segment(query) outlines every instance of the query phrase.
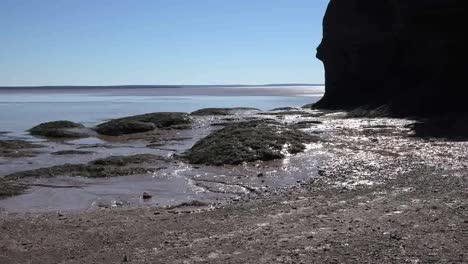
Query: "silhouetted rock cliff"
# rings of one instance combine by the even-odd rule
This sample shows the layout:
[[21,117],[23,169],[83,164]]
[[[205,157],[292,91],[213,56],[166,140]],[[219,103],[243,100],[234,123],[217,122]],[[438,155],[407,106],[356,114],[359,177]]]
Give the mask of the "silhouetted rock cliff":
[[317,57],[324,62],[326,77],[326,92],[324,98],[315,105],[320,108],[352,108],[365,106],[376,107],[387,105],[393,114],[401,116],[412,115],[430,115],[443,112],[459,112],[468,110],[466,79],[468,72],[467,66],[465,17],[468,13],[463,1],[447,0],[331,0],[324,19],[323,30],[323,40],[318,49]]

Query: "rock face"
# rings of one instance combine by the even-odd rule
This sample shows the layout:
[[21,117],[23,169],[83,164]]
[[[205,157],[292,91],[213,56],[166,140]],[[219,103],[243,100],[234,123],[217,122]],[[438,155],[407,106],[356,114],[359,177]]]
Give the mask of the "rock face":
[[464,86],[467,64],[464,17],[468,10],[462,1],[454,0],[331,0],[323,22],[323,40],[318,49],[317,57],[324,62],[326,77],[326,92],[324,98],[314,106],[321,108],[342,109],[366,106],[372,108],[388,105],[392,113],[397,116],[418,115],[430,115],[443,112],[460,112],[468,110],[466,102],[468,92]]
[[186,152],[183,158],[187,159],[191,164],[222,165],[228,164],[235,165],[244,162],[250,162],[260,160],[264,161],[283,158],[288,153],[294,154],[302,151],[306,148],[304,144],[316,140],[316,138],[308,134],[298,130],[289,128],[281,124],[274,122],[261,120],[253,121],[232,124],[215,132],[203,139],[197,142],[190,150]]
[[468,141],[468,114],[453,114],[449,116],[434,116],[432,117],[413,124],[409,126],[414,132],[416,136],[424,138],[444,138],[453,140]]
[[83,125],[69,121],[62,120],[60,121],[55,121],[43,123],[28,130],[31,135],[44,137],[51,138],[77,138],[88,137],[89,135],[81,131],[81,129],[85,129]]
[[152,113],[121,118],[112,120],[101,124],[96,127],[96,132],[103,135],[116,136],[128,134],[138,133],[151,131],[157,128],[184,128],[191,123],[189,116],[185,113],[161,112],[156,113]]

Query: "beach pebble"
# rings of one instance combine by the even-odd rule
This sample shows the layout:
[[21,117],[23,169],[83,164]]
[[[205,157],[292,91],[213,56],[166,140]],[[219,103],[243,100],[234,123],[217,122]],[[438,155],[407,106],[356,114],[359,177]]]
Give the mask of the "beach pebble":
[[146,192],[143,192],[142,198],[146,200],[147,199],[151,199],[152,197],[153,196]]

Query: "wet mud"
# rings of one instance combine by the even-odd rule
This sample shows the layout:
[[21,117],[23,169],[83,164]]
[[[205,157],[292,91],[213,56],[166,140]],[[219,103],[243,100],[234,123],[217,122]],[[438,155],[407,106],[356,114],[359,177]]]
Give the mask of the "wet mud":
[[[350,117],[347,113],[304,110],[304,112],[278,115],[277,111],[251,115],[213,116],[194,117],[191,130],[160,131],[109,139],[100,138],[72,141],[65,144],[42,142],[47,153],[25,159],[3,158],[0,168],[4,175],[35,167],[42,160],[51,167],[67,161],[69,154],[50,161],[51,152],[60,149],[77,149],[87,145],[93,155],[76,155],[82,164],[117,154],[125,156],[147,153],[171,159],[192,147],[198,140],[223,127],[210,124],[240,122],[250,119],[271,119],[321,139],[306,145],[304,152],[286,155],[281,159],[222,166],[192,165],[176,160],[165,168],[149,174],[96,179],[80,177],[23,178],[20,183],[30,185],[23,194],[0,200],[1,213],[0,222],[0,247],[4,253],[0,258],[1,263],[24,262],[33,258],[36,263],[64,262],[69,263],[118,263],[124,261],[135,263],[421,263],[467,263],[466,246],[468,170],[468,141],[426,136],[420,138],[411,127],[419,120],[372,117]],[[7,166],[5,159],[18,161],[19,167]],[[144,192],[152,197],[144,199]]]
[[[10,181],[16,179],[22,188],[23,195],[0,200],[0,208],[7,212],[21,212],[76,211],[111,206],[116,203],[120,207],[168,205],[176,205],[194,199],[215,204],[221,204],[251,193],[268,192],[276,188],[281,188],[295,185],[317,175],[317,166],[327,156],[320,151],[321,143],[300,144],[304,153],[293,155],[285,150],[274,161],[262,161],[247,163],[240,165],[229,165],[217,167],[185,164],[179,157],[201,139],[231,123],[235,124],[254,119],[272,120],[264,115],[257,115],[258,111],[247,108],[237,108],[230,114],[228,119],[224,116],[192,116],[192,127],[188,129],[159,129],[143,133],[138,133],[116,136],[102,136],[80,139],[58,140],[40,140],[42,154],[28,157],[14,158],[5,158],[0,161],[0,176]],[[106,202],[96,202],[102,200],[100,195],[88,195],[88,189],[97,188],[106,194]],[[159,161],[138,162],[134,158],[143,155],[160,157]],[[140,203],[139,198],[144,192],[151,193],[153,203]],[[130,160],[127,164],[114,164],[102,161],[112,160],[112,156]],[[133,186],[131,195],[127,190],[122,191],[121,185]],[[167,188],[163,192],[159,191],[161,183]],[[211,126],[222,121],[224,125]],[[185,189],[183,195],[179,193],[181,188]],[[115,176],[118,180],[106,179]],[[105,180],[96,180],[92,178],[105,178]],[[135,177],[146,180],[136,181]],[[84,186],[79,181],[87,181]],[[77,202],[69,203],[74,198]]]

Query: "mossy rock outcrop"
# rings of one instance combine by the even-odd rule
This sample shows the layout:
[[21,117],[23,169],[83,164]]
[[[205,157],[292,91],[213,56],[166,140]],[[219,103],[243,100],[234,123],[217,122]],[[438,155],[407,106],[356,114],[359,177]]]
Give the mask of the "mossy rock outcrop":
[[132,116],[116,119],[114,119],[99,125],[95,129],[99,134],[111,136],[118,136],[122,135],[146,132],[154,130],[158,128],[163,129],[174,128],[172,129],[185,128],[190,125],[191,121],[188,114],[175,112],[159,112],[157,113],[151,113],[140,115]]
[[252,121],[232,124],[225,127],[200,140],[189,150],[181,157],[192,164],[217,165],[223,165],[227,164],[234,165],[240,164],[244,162],[251,162],[260,160],[265,161],[284,158],[288,154],[295,154],[304,150],[306,143],[318,140],[316,137],[296,129],[290,128],[282,124],[272,121],[256,120]]
[[27,131],[32,135],[49,138],[81,138],[88,137],[89,135],[79,130],[86,128],[81,124],[69,121],[63,120],[59,121],[55,121],[43,123],[32,128]]

